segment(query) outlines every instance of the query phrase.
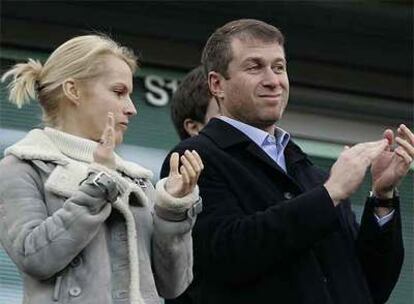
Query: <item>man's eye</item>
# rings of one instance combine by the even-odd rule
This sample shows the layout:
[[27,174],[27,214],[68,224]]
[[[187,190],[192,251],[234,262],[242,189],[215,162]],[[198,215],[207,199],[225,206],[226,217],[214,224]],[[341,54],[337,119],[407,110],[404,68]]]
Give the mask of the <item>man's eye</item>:
[[257,70],[261,67],[258,65],[251,65],[253,66],[249,66],[247,69],[247,70],[252,71]]
[[118,96],[119,96],[119,97],[123,95],[125,93],[122,91],[116,91],[115,89],[114,93]]
[[285,71],[285,66],[283,65],[277,65],[279,66],[275,66],[273,69],[275,73],[280,73]]

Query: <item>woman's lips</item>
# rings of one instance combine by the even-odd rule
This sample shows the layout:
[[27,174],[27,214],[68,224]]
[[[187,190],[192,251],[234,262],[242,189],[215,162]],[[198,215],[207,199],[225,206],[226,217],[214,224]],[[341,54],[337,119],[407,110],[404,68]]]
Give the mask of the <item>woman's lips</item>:
[[118,123],[121,127],[122,128],[126,130],[128,127],[128,123],[126,122],[120,122],[122,123]]

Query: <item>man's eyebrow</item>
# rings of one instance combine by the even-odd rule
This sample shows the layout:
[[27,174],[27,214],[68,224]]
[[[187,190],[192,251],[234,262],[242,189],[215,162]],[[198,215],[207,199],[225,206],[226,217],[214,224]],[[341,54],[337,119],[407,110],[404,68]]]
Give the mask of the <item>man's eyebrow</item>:
[[277,58],[271,62],[274,63],[283,63],[285,66],[287,63],[287,62],[285,58],[279,57]]
[[[253,57],[248,57],[243,60],[243,64],[252,62],[256,63],[260,63],[265,61],[266,60],[262,57],[251,56]],[[277,63],[281,62],[285,64],[287,63],[286,59],[281,57],[278,57],[272,61],[273,63],[277,62]]]
[[242,61],[244,62],[242,63],[255,62],[262,62],[265,60],[261,57],[248,57]]

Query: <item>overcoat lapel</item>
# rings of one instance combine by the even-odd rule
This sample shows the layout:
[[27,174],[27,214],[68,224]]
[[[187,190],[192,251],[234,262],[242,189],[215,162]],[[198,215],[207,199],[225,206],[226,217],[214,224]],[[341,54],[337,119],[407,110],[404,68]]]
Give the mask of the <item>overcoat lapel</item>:
[[269,166],[272,170],[276,170],[281,174],[285,175],[285,173],[281,167],[263,151],[258,145],[251,141],[250,142],[248,146],[247,144],[246,151],[251,154],[252,157],[257,159],[262,162],[267,166]]
[[[237,145],[239,149],[245,150],[250,156],[265,165],[266,169],[272,171],[272,175],[276,173],[279,178],[287,179],[297,187],[303,189],[292,177],[285,173],[283,169],[272,159],[255,143],[243,133],[229,124],[217,118],[213,118],[201,132],[208,137],[220,147],[224,150],[228,150],[235,147]],[[294,157],[292,160],[297,161],[299,157]]]

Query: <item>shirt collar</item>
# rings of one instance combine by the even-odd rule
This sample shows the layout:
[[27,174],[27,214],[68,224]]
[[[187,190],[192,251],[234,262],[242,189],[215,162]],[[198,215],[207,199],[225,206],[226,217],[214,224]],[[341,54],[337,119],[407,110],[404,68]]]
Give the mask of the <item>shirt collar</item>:
[[[244,123],[228,117],[224,116],[219,116],[218,118],[228,123],[243,133],[259,146],[262,147],[267,144],[271,143],[272,139],[270,139],[272,135],[265,131]],[[275,131],[275,139],[278,147],[280,145],[285,149],[288,143],[290,138],[290,134],[284,130],[276,126]]]

